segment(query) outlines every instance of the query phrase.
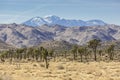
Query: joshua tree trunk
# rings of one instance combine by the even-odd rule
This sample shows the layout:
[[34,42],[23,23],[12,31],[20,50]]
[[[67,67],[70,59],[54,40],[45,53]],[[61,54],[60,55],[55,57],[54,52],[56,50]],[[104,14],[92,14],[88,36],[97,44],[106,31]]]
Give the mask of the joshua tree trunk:
[[110,60],[113,60],[114,54],[112,53],[110,53]]
[[47,58],[45,59],[46,69],[48,69],[49,65]]
[[96,49],[94,51],[94,60],[97,61]]
[[73,53],[73,54],[73,58],[75,61],[76,57],[75,53]]
[[82,54],[80,55],[81,57],[81,62],[83,62]]

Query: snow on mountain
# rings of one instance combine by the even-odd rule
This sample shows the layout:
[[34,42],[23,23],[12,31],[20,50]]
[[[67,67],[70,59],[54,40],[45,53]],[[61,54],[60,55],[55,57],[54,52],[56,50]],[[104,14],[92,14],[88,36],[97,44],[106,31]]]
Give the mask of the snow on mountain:
[[46,24],[56,24],[60,19],[60,17],[53,15],[49,15],[47,17],[46,15],[43,19],[48,23]]
[[44,24],[53,25],[58,24],[59,25],[71,27],[74,26],[100,26],[98,25],[103,26],[107,24],[101,20],[91,20],[87,21],[79,20],[73,20],[61,18],[57,16],[53,15],[48,15],[50,16],[46,16],[43,18],[39,17],[35,17],[25,22],[23,22],[24,25],[33,26],[33,27],[38,26],[40,26]]
[[13,23],[15,24],[1,24],[0,27],[0,40],[4,41],[4,42],[13,46],[20,47],[29,47],[38,45],[43,42],[55,40],[56,41],[66,41],[70,43],[82,45],[87,43],[88,41],[93,39],[95,38],[99,39],[98,38],[103,41],[110,41],[119,40],[120,38],[120,26],[112,25],[106,25],[102,27],[91,26],[83,27],[66,27],[59,25],[44,25],[37,27],[29,27],[24,25],[20,25]]
[[87,25],[87,26],[100,25],[102,26],[107,25],[106,23],[101,20],[88,20],[90,21],[86,21]]
[[35,17],[23,23],[24,24],[30,26],[39,26],[44,24],[48,24],[47,23],[43,18],[39,17]]

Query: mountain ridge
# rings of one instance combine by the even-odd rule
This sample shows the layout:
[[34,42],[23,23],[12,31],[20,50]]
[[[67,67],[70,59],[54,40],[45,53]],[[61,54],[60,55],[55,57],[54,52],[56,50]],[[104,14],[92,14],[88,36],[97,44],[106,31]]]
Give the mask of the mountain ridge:
[[64,41],[74,44],[82,45],[86,44],[89,40],[91,40],[95,38],[99,39],[104,42],[109,41],[115,41],[120,39],[120,26],[114,25],[108,25],[101,27],[92,26],[80,27],[67,27],[59,25],[44,25],[37,27],[31,27],[23,25],[15,24],[16,23],[12,24],[0,24],[0,40],[4,41],[4,42],[13,46],[20,47],[30,47],[35,46],[47,41],[53,41],[51,40],[60,41]]
[[38,17],[34,17],[22,23],[23,24],[29,26],[34,26],[32,27],[41,26],[45,24],[52,25],[58,24],[59,25],[70,27],[77,26],[104,26],[108,24],[103,21],[98,19],[89,20],[87,21],[72,19],[68,19],[62,18],[54,15],[50,15],[48,16],[42,17],[44,18],[37,16]]

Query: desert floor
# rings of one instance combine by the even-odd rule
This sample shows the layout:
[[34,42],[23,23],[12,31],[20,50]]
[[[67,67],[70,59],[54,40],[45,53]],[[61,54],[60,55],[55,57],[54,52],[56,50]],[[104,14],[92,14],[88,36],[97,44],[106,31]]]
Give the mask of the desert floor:
[[45,69],[44,64],[45,63],[28,62],[30,63],[20,63],[20,65],[19,67],[19,63],[10,65],[9,63],[0,63],[0,80],[120,80],[120,62],[91,62],[87,63],[73,62],[49,62],[50,64],[49,69]]

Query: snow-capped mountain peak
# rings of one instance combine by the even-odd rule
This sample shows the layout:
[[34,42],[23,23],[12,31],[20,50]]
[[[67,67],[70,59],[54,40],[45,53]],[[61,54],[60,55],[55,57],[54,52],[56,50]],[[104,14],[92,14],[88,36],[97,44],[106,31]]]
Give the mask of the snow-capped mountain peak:
[[56,19],[54,20],[59,19],[61,18],[55,15],[49,15],[44,17],[46,19]]
[[37,16],[37,17],[32,18],[29,20],[23,23],[24,25],[36,27],[34,26],[40,26],[44,24],[46,24],[46,20],[45,22],[44,19],[40,17]]
[[42,18],[37,16],[37,17],[32,18],[31,20],[39,22],[40,21],[44,19]]
[[95,25],[99,25],[103,26],[107,24],[104,22],[104,21],[96,19],[92,20],[86,21],[87,25],[90,26]]
[[97,19],[95,20],[84,21],[82,20],[77,20],[73,19],[75,20],[61,18],[57,16],[53,15],[47,15],[49,16],[45,16],[44,18],[39,17],[35,17],[23,23],[25,25],[36,27],[34,26],[40,26],[45,24],[50,25],[55,25],[56,24],[69,27],[78,26],[99,26],[97,25],[102,26],[106,25],[107,24],[103,21],[98,19],[97,21]]
[[44,19],[48,24],[56,24],[58,20],[59,21],[60,21],[60,17],[53,15],[47,15],[49,16],[45,16]]

